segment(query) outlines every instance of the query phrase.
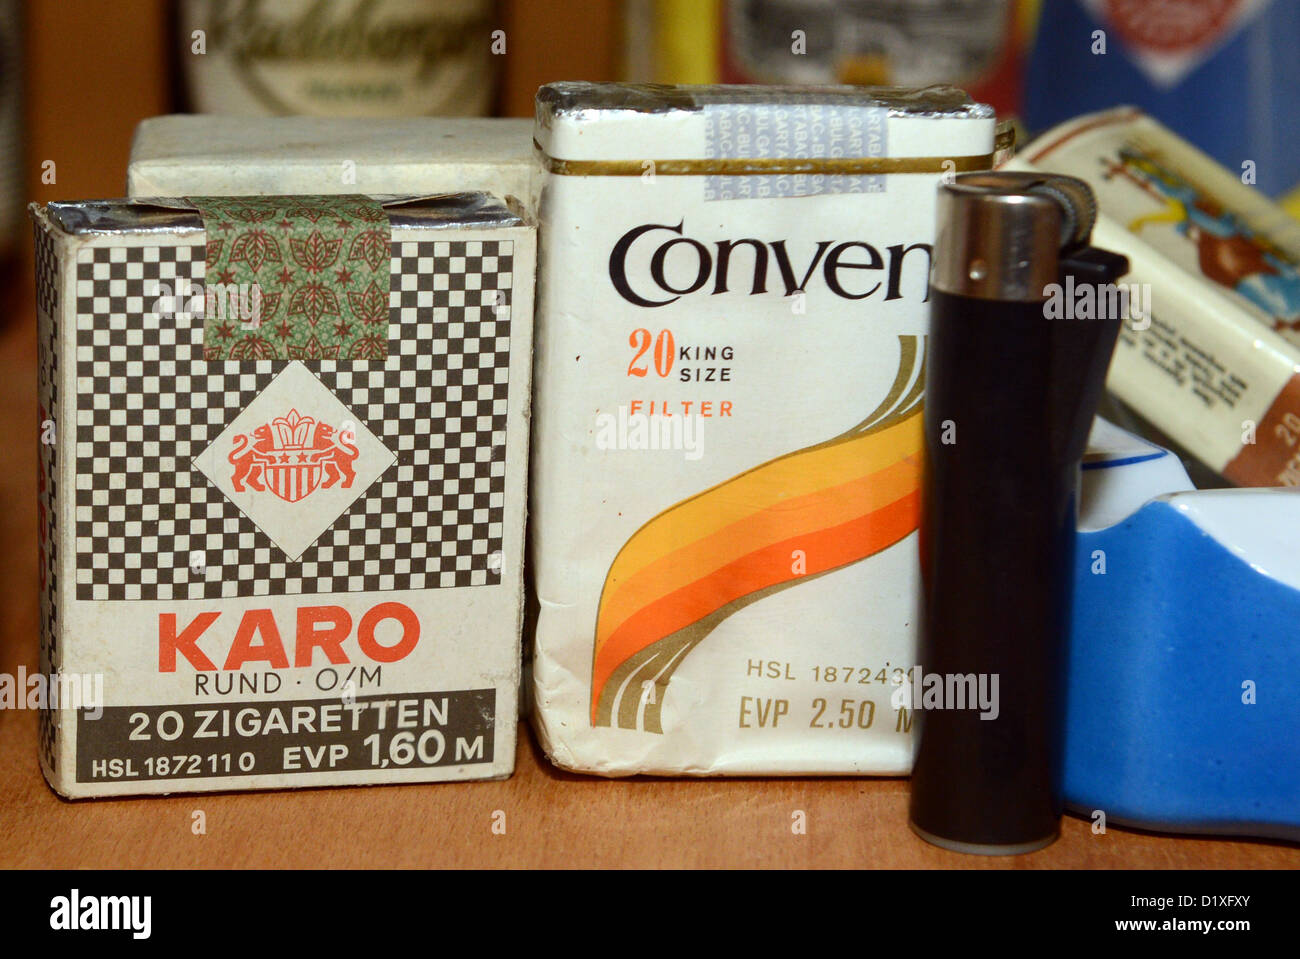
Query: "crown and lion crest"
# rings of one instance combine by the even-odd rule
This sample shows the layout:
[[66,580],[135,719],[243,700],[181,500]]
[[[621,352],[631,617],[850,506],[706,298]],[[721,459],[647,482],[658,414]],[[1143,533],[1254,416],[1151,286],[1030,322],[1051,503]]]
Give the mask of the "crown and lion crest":
[[352,428],[337,430],[331,425],[291,408],[286,414],[276,417],[247,433],[237,434],[232,438],[232,450],[228,458],[234,469],[231,479],[236,492],[269,492],[288,502],[298,502],[320,489],[327,489],[341,483],[341,488],[350,488],[357,477],[353,465],[360,452],[355,445],[356,434]]

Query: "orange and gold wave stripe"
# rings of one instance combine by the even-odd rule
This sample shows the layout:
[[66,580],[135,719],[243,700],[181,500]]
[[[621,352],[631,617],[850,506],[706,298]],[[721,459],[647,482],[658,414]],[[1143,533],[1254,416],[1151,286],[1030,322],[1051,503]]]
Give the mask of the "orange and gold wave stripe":
[[[914,338],[903,338],[903,355],[895,388],[884,405],[858,428],[836,439],[764,463],[664,511],[631,536],[610,567],[599,604],[593,664],[591,722],[595,725],[615,725],[659,731],[658,710],[668,678],[687,651],[731,612],[779,587],[864,559],[904,538],[918,526],[922,436],[921,405],[922,375],[912,376],[917,364]],[[653,684],[649,698],[642,693],[647,684]]]

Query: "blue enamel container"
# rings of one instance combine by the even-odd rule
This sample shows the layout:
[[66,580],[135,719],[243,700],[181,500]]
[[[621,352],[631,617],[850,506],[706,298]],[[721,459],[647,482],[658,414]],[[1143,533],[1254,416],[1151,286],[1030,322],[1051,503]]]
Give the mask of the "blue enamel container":
[[1193,490],[1175,456],[1099,421],[1106,440],[1085,459],[1068,679],[1065,796],[1071,809],[1091,817],[1100,809],[1108,822],[1164,831],[1218,833],[1300,839],[1300,490]]

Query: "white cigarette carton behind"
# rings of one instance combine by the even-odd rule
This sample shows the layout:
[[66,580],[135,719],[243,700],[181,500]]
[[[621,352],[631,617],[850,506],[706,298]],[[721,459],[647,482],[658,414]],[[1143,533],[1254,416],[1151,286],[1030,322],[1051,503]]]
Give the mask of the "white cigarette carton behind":
[[536,137],[544,153],[536,411],[530,539],[537,607],[533,670],[536,726],[548,755],[562,767],[603,774],[902,774],[910,767],[910,718],[891,705],[892,682],[914,662],[919,584],[916,534],[929,262],[937,181],[943,173],[988,168],[995,145],[994,113],[953,88],[875,91],[849,88],[657,87],[570,83],[545,86],[538,95]]
[[1300,224],[1256,189],[1225,168],[1136,109],[1126,107],[1078,118],[1047,132],[1024,148],[1007,167],[1065,173],[1088,180],[1097,198],[1099,215],[1094,235],[1096,245],[1126,254],[1131,270],[1119,287],[1136,294],[1140,315],[1122,329],[1106,382],[1113,392],[1211,468],[1241,486],[1300,486]]
[[418,196],[448,192],[483,191],[502,197],[514,196],[532,209],[535,160],[532,139],[532,123],[529,119],[449,117],[394,119],[299,117],[244,117],[213,115],[169,115],[143,120],[135,132],[128,169],[127,192],[130,197],[374,194]]
[[67,797],[497,778],[513,771],[516,742],[535,231],[532,225],[481,193],[382,205],[366,197],[263,197],[156,202],[100,201],[35,207],[39,351],[42,669],[51,697],[42,716],[41,764],[55,790]]

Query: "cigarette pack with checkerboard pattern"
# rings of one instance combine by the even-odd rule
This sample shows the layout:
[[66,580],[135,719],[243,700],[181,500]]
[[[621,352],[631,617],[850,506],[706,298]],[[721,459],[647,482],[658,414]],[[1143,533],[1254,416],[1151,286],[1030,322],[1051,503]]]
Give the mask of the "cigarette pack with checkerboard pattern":
[[38,291],[42,676],[49,691],[42,726],[42,764],[54,789],[68,797],[503,777],[514,769],[535,229],[519,215],[483,193],[381,203],[366,196],[206,198],[172,201],[96,201],[34,207]]

